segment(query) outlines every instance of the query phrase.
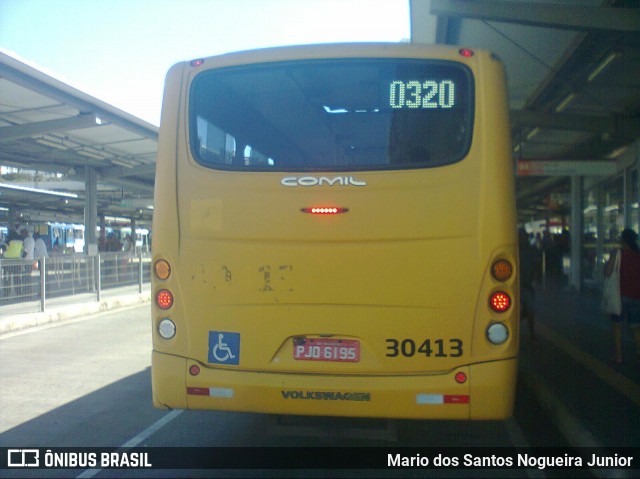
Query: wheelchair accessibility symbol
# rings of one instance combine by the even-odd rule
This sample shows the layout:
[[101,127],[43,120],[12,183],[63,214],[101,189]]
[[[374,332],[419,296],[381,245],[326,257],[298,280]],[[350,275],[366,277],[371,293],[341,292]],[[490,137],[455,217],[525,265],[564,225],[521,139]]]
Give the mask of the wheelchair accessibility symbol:
[[208,356],[208,362],[211,363],[239,365],[240,347],[240,333],[217,331],[209,331]]

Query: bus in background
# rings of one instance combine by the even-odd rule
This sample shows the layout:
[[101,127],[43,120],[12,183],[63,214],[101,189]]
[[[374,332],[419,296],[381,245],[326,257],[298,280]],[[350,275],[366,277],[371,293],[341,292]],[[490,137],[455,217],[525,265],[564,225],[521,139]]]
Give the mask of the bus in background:
[[[28,228],[32,233],[37,234],[42,238],[45,243],[48,252],[63,253],[82,253],[84,245],[84,225],[80,224],[54,222],[38,223],[34,224],[30,222],[26,223]],[[8,234],[8,227],[0,227],[0,237],[4,242]]]
[[[141,253],[144,254],[148,254],[150,250],[150,232],[148,228],[138,227],[135,230],[135,251],[136,255]],[[127,235],[131,235],[132,228],[124,226],[119,231],[119,240],[124,241]],[[109,228],[107,228],[107,233],[109,232]]]
[[167,75],[161,120],[155,189],[152,323],[153,331],[152,382],[155,407],[205,409],[304,415],[436,419],[503,419],[512,415],[518,355],[518,297],[515,199],[504,69],[494,55],[480,50],[409,44],[346,44],[276,48],[223,55],[175,65]]
[[82,224],[49,222],[40,226],[38,231],[42,236],[50,252],[59,253],[82,253],[84,249],[84,234],[85,226]]

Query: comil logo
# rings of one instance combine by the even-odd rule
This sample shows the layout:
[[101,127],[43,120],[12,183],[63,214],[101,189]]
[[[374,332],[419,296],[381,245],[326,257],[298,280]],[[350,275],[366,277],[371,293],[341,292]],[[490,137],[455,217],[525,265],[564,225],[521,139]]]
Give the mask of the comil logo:
[[338,176],[333,178],[323,177],[316,177],[306,176],[304,177],[286,177],[281,180],[281,185],[289,187],[296,187],[300,186],[304,187],[319,186],[323,185],[332,186],[338,185],[341,186],[365,186],[367,185],[366,181],[355,180],[353,176]]
[[39,467],[39,449],[8,449],[7,454],[7,463],[8,467]]

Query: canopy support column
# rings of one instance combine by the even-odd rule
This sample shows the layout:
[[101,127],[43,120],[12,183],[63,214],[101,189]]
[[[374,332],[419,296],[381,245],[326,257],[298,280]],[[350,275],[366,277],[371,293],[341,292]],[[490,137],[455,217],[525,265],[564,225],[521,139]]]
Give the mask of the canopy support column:
[[91,167],[86,167],[85,172],[85,191],[86,195],[85,202],[84,218],[85,230],[85,246],[84,251],[86,255],[95,256],[98,252],[98,244],[96,232],[97,220],[97,173],[95,169]]

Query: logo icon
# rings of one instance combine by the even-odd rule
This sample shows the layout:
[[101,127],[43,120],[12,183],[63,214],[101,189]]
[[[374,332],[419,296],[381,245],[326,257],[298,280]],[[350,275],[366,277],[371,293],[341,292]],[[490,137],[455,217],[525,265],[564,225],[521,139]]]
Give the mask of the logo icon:
[[209,331],[209,341],[208,346],[209,350],[208,355],[208,363],[226,364],[239,365],[240,349],[240,333],[233,332],[213,331]]
[[336,185],[343,186],[367,186],[366,181],[357,180],[352,176],[339,176],[332,178],[324,177],[317,177],[307,176],[305,177],[286,177],[281,180],[281,185],[289,187],[296,187],[300,186],[304,187],[319,186],[325,185],[332,186]]
[[7,459],[8,467],[39,467],[39,449],[8,449],[7,455]]

